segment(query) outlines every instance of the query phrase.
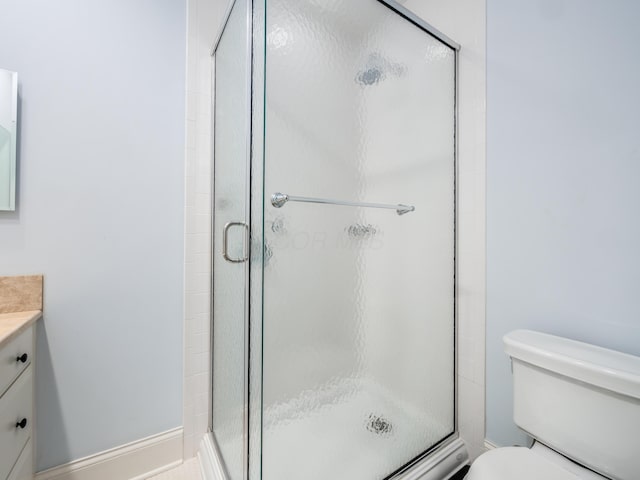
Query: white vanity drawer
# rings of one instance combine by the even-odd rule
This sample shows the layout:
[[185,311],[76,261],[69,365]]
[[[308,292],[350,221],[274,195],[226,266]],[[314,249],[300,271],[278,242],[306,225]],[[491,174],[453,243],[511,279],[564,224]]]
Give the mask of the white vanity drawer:
[[32,369],[30,365],[0,399],[0,480],[6,479],[31,435],[33,415],[33,392]]
[[31,444],[33,443],[29,440],[23,451],[10,474],[7,480],[33,480],[33,452]]
[[0,347],[0,395],[2,395],[16,378],[24,371],[31,362],[33,355],[34,342],[33,341],[33,327],[30,327],[6,344]]

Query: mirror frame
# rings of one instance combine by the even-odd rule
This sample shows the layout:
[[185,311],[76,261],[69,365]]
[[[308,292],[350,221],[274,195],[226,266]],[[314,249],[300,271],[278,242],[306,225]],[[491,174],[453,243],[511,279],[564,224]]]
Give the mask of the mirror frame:
[[0,126],[10,133],[8,177],[0,176],[0,192],[7,191],[7,198],[3,194],[0,198],[0,211],[14,211],[16,202],[17,152],[17,147],[18,125],[17,121],[18,113],[18,76],[17,72],[0,69]]

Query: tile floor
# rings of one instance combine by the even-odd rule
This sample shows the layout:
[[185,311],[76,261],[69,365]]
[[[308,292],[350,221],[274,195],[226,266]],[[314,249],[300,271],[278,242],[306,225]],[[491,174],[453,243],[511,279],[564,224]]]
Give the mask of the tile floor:
[[199,464],[197,458],[192,458],[178,467],[147,479],[148,480],[202,480]]

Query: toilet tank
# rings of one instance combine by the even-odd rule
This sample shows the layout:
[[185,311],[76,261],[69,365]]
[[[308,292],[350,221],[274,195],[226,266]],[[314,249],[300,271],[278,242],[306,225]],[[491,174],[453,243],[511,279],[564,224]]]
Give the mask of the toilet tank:
[[639,480],[640,474],[640,358],[580,342],[528,330],[517,330],[504,336],[505,351],[512,359],[514,406],[514,421],[523,430],[540,442],[598,473],[616,480]]

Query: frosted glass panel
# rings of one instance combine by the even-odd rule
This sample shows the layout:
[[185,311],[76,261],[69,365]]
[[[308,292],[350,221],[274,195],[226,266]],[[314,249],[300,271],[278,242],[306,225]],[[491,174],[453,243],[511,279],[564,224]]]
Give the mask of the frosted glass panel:
[[[215,109],[214,184],[213,299],[213,431],[224,461],[230,480],[243,479],[245,463],[244,457],[245,359],[245,306],[247,262],[233,263],[223,258],[223,238],[227,224],[245,222],[248,216],[246,195],[249,118],[248,108],[250,100],[247,88],[247,80],[249,73],[247,58],[247,45],[248,39],[246,2],[236,2],[215,55]],[[241,260],[245,254],[245,228],[241,225],[227,226],[227,256],[232,260]]]
[[[454,305],[455,51],[378,2],[370,0],[268,0],[266,19],[266,99],[263,332],[262,476],[263,480],[306,479],[382,480],[454,432]],[[275,209],[268,200],[273,192],[348,201],[414,205],[416,211],[400,216],[392,210],[291,202]]]

